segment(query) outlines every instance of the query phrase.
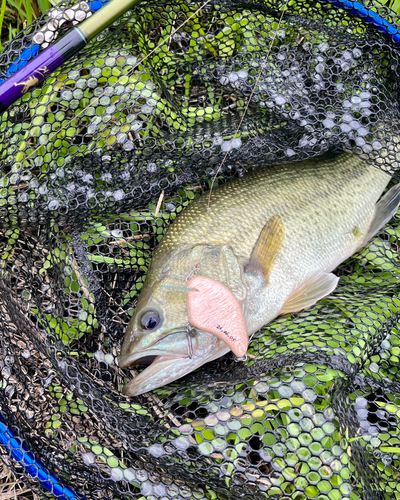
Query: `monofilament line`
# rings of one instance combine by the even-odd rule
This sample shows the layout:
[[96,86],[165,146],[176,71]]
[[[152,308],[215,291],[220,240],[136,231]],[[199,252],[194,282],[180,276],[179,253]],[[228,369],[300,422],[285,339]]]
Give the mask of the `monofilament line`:
[[268,59],[277,35],[278,30],[279,31],[287,6],[289,0],[286,0],[279,20],[277,28],[275,31],[266,55],[265,59],[255,80],[255,82],[248,99],[245,108],[238,125],[232,138],[230,142],[229,148],[226,152],[212,180],[209,196],[207,208],[207,219],[210,207],[211,199],[214,183],[232,148],[233,143],[233,139],[239,132],[246,114],[250,105],[253,96],[256,88],[263,72],[268,62]]
[[244,110],[238,125],[236,129],[230,142],[229,148],[226,152],[212,180],[208,199],[206,217],[207,223],[205,237],[205,243],[207,243],[207,240],[211,223],[209,214],[211,205],[211,199],[213,191],[213,187],[218,175],[232,148],[233,139],[239,132],[249,107],[256,88],[261,78],[262,73],[267,65],[269,56],[276,38],[277,33],[280,28],[287,6],[289,0],[286,0],[284,5],[282,11],[278,24],[278,26],[274,33],[273,37],[270,44],[264,61],[255,80],[254,85],[252,89]]
[[[286,0],[276,29],[270,44],[264,61],[255,80],[253,87],[238,125],[230,142],[229,148],[226,152],[212,180],[207,206],[206,221],[207,219],[207,227],[205,237],[205,243],[207,243],[211,220],[209,215],[211,204],[211,200],[213,189],[213,187],[218,175],[232,148],[233,139],[239,132],[249,107],[256,88],[261,78],[263,72],[268,63],[268,59],[284,16],[289,0]],[[249,345],[254,335],[254,332],[248,340],[248,345]],[[197,267],[200,268],[200,262]],[[247,358],[247,354],[244,360],[244,362]]]

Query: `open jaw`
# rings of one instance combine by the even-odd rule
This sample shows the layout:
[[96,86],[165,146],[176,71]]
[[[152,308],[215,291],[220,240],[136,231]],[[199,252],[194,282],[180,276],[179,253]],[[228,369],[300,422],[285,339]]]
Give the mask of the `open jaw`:
[[[153,361],[138,375],[124,386],[123,393],[128,396],[135,396],[165,385],[175,380],[192,371],[196,367],[200,365],[187,356],[187,352],[184,357],[179,355],[168,353],[163,354],[152,355]],[[138,365],[144,359],[150,360],[150,352],[144,356],[137,353],[129,363],[129,356],[119,362],[122,368],[133,365]]]
[[187,352],[183,353],[179,352],[175,352],[171,349],[165,350],[155,348],[153,349],[147,349],[146,352],[141,351],[133,352],[129,354],[124,354],[119,357],[119,368],[125,368],[138,365],[147,365],[151,366],[158,358],[162,357],[179,359],[188,356]]
[[169,383],[186,374],[193,370],[195,365],[204,364],[195,361],[189,357],[189,346],[187,332],[177,332],[174,334],[164,338],[154,344],[150,347],[143,345],[143,339],[139,338],[122,352],[119,361],[119,367],[124,368],[137,365],[150,363],[143,371],[127,384],[125,385],[123,390],[124,394],[131,396],[138,395]]
[[229,347],[221,340],[210,334],[202,332],[190,340],[186,331],[165,337],[150,347],[143,347],[142,340],[138,338],[134,345],[128,346],[119,358],[119,366],[123,368],[140,364],[145,361],[153,361],[142,372],[124,386],[123,393],[128,396],[136,396],[168,384],[186,375],[208,362],[221,356],[229,351]]

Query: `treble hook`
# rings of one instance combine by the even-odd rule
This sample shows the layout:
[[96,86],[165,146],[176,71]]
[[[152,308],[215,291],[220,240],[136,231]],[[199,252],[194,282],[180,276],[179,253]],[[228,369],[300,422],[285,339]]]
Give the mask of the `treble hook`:
[[200,263],[197,263],[192,269],[189,274],[186,278],[186,282],[188,282],[198,271],[200,267]]

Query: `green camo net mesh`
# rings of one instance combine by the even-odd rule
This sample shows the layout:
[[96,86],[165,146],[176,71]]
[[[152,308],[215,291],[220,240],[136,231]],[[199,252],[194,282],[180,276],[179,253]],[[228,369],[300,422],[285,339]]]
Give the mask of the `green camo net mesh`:
[[[185,206],[207,191],[224,158],[216,183],[242,176],[261,165],[298,160],[333,151],[348,150],[399,178],[400,48],[366,20],[331,4],[305,0],[245,1],[215,0],[204,5],[183,1],[144,1],[38,87],[32,90],[0,117],[0,322],[0,408],[3,420],[19,439],[21,455],[29,452],[56,478],[84,499],[279,499],[283,500],[400,499],[400,336],[398,328],[400,305],[400,213],[369,245],[335,270],[341,279],[335,293],[299,314],[279,317],[253,337],[246,363],[228,355],[169,385],[133,399],[121,395],[121,388],[136,372],[117,368],[116,360],[127,325],[134,310],[154,250],[168,226]],[[0,77],[38,33],[48,33],[47,15],[11,41],[0,56]],[[50,491],[3,447],[2,458],[40,496],[57,497]],[[365,5],[396,27],[400,17],[386,7],[370,1]],[[165,194],[159,214],[155,209],[162,190]],[[71,25],[71,15],[59,29],[61,33]]]

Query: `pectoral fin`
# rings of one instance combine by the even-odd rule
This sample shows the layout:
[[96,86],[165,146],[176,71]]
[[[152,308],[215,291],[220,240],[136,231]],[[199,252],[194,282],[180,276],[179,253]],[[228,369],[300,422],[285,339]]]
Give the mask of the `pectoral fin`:
[[188,281],[188,287],[196,289],[196,291],[191,291],[187,293],[188,301],[188,315],[189,323],[194,327],[212,334],[223,340],[237,357],[242,357],[246,354],[248,345],[248,337],[243,313],[240,304],[230,290],[221,283],[210,278],[201,276],[197,276]]
[[319,272],[313,275],[296,290],[285,303],[279,314],[284,314],[292,312],[296,312],[309,307],[316,303],[319,300],[333,292],[337,285],[340,278],[331,273]]
[[280,217],[276,215],[269,219],[261,232],[252,252],[249,263],[245,267],[245,273],[259,274],[263,277],[264,286],[268,281],[271,271],[282,248],[285,236],[283,223]]
[[396,184],[386,193],[376,205],[376,209],[374,219],[373,219],[368,232],[360,248],[364,246],[374,237],[393,216],[397,212],[400,202],[400,184]]

